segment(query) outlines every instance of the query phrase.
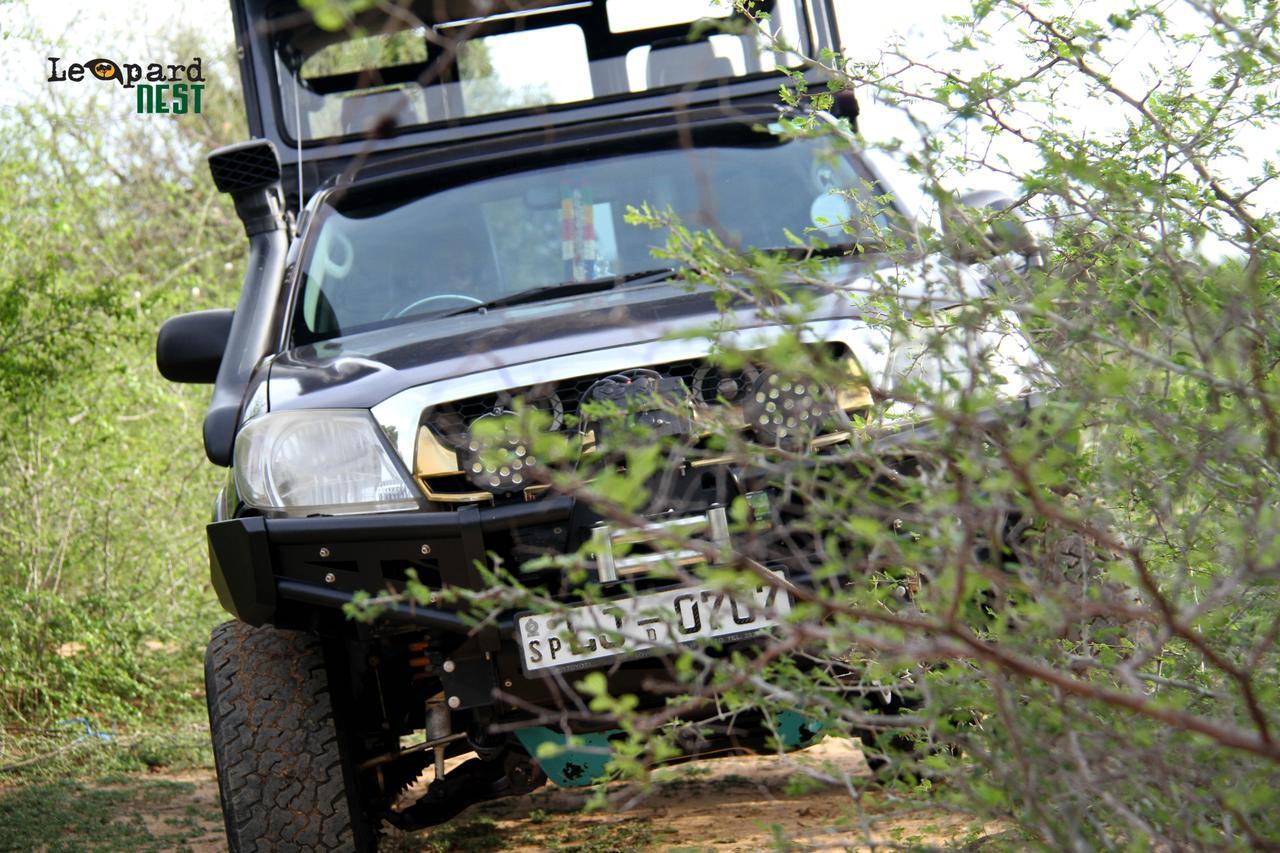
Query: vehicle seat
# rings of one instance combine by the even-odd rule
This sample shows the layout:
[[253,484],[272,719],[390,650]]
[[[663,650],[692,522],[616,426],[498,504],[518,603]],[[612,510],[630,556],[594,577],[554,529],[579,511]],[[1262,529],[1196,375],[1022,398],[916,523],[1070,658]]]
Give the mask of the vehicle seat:
[[343,99],[341,107],[340,122],[342,135],[368,134],[387,117],[393,118],[396,126],[410,126],[421,122],[404,92],[399,90],[352,94]]
[[647,87],[651,89],[669,86],[730,78],[735,76],[733,64],[730,59],[716,55],[714,46],[710,42],[704,41],[690,44],[652,49],[649,54],[647,68]]

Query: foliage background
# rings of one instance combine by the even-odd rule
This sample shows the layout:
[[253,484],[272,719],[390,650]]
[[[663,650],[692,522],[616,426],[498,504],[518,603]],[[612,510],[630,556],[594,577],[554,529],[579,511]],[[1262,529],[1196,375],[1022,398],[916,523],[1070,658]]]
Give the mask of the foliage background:
[[[208,629],[220,618],[208,588],[202,528],[222,472],[205,463],[199,435],[208,389],[172,386],[154,368],[154,335],[161,321],[177,312],[233,304],[242,272],[243,234],[233,212],[213,188],[202,160],[207,150],[245,136],[237,75],[227,45],[211,46],[195,32],[172,32],[162,38],[164,56],[203,56],[207,81],[202,115],[133,117],[130,93],[73,84],[47,87],[49,98],[26,98],[0,112],[0,448],[0,705],[0,765],[23,734],[68,717],[85,717],[97,728],[130,728],[192,715],[203,706],[197,680]],[[58,38],[16,27],[3,34],[8,45],[21,41],[57,56]]]

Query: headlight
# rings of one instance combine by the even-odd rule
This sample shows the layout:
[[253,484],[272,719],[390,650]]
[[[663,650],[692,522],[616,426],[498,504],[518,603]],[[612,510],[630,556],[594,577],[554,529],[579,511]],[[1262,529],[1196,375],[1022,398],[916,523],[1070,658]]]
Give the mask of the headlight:
[[258,509],[283,512],[289,515],[370,513],[417,509],[419,504],[413,488],[392,457],[370,413],[362,410],[304,410],[267,413],[247,423],[236,438],[234,458],[236,485],[242,501]]

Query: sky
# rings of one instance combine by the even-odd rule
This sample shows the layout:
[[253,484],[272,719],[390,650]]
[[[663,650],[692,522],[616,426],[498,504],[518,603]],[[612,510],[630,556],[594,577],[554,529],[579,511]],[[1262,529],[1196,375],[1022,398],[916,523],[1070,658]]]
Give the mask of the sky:
[[[136,0],[126,3],[62,0],[55,2],[0,4],[0,30],[5,36],[6,61],[0,71],[0,111],[23,99],[37,96],[48,87],[46,51],[36,46],[41,38],[59,43],[67,61],[82,61],[98,56],[156,56],[163,35],[184,24],[202,33],[211,47],[232,43],[230,12],[225,0]],[[881,48],[897,40],[910,46],[911,54],[925,57],[943,52],[947,45],[941,21],[945,15],[960,13],[970,5],[966,0],[911,0],[897,3],[880,0],[834,0],[847,54],[859,61],[878,62]],[[1168,46],[1144,36],[1114,43],[1111,59],[1121,60],[1116,77],[1121,83],[1141,89],[1160,73],[1158,66]],[[906,114],[862,92],[860,130],[872,144],[901,138],[914,145],[919,139]],[[1064,92],[1057,107],[1080,117],[1081,132],[1100,133],[1123,126],[1124,112],[1118,109],[1102,109],[1079,93]],[[1012,27],[998,35],[995,44],[966,57],[973,67],[992,61],[1013,70],[1027,65]],[[1276,143],[1258,132],[1245,137],[1246,155],[1236,166],[1237,174],[1228,177],[1243,179],[1249,166],[1265,158],[1277,159]],[[952,177],[955,190],[993,188],[1016,194],[1017,184],[1007,176],[991,173]],[[1078,6],[1097,19],[1124,4],[1119,0],[1080,0]],[[945,108],[916,109],[916,117],[931,127],[956,120]],[[647,9],[705,4],[709,0],[626,0],[634,6]],[[1255,195],[1255,204],[1280,209],[1280,187]],[[1023,152],[1025,146],[1008,144],[1003,151],[1017,168],[1030,165]],[[1191,14],[1180,0],[1155,0],[1172,15]],[[10,36],[30,34],[34,26],[41,35],[34,44]],[[903,184],[898,193],[910,202],[921,197]],[[986,145],[988,140],[974,133],[973,145]],[[146,119],[123,112],[116,120]],[[511,57],[513,66],[522,64],[519,57]]]

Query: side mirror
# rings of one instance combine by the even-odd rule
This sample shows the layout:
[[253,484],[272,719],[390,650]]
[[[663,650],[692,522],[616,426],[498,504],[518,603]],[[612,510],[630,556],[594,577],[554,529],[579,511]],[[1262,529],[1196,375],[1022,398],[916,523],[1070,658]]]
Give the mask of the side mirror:
[[183,383],[211,384],[215,382],[229,338],[234,311],[227,309],[214,309],[178,315],[165,321],[159,330],[156,346],[156,363],[161,375],[171,381]]
[[[961,209],[950,214],[953,218],[947,230],[955,232],[960,244],[959,248],[965,259],[971,261],[986,257],[1008,253],[1016,253],[1026,258],[1029,266],[1043,266],[1043,253],[1039,242],[1017,210],[1013,209],[1013,199],[1001,192],[992,190],[979,190],[965,193],[958,200]],[[963,208],[974,208],[991,214],[1008,211],[1007,215],[995,217],[986,233],[980,237],[965,232],[972,229],[972,221],[964,216]]]

